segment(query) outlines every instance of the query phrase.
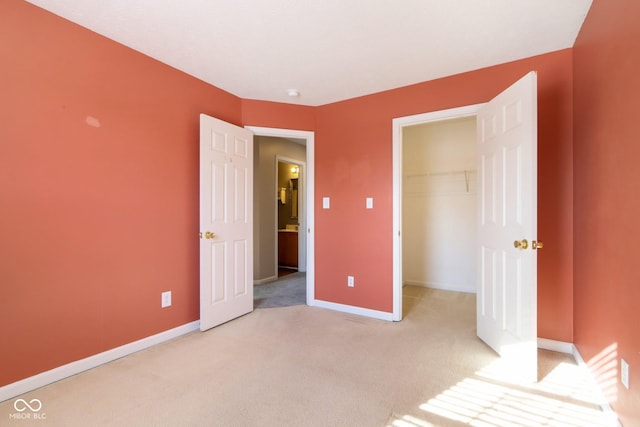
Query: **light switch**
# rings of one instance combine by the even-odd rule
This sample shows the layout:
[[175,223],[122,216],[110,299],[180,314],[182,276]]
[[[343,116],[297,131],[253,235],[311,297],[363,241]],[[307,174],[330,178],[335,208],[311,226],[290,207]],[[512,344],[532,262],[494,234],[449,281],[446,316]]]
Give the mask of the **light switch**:
[[323,197],[323,209],[329,209],[330,207],[330,198],[328,197]]
[[162,292],[161,297],[161,307],[164,308],[168,307],[172,305],[172,292],[170,291],[165,291],[167,292]]
[[369,209],[373,209],[373,198],[371,197],[367,197],[366,200],[366,208]]

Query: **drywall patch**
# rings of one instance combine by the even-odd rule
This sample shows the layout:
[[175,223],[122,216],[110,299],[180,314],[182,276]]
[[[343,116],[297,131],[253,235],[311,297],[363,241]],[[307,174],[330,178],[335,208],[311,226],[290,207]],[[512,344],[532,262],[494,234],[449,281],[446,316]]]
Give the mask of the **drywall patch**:
[[89,126],[97,128],[101,127],[101,125],[100,121],[96,118],[91,116],[87,116],[85,121]]

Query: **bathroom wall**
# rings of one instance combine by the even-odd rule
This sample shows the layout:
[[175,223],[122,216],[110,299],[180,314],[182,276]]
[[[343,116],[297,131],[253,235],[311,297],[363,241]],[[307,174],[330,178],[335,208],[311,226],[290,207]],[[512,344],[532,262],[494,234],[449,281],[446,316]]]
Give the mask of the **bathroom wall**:
[[276,258],[276,206],[277,200],[276,175],[276,156],[280,155],[287,158],[306,162],[306,146],[288,139],[262,136],[254,136],[254,282],[261,283],[277,279]]
[[408,284],[455,291],[476,292],[476,197],[476,117],[471,117],[407,127],[403,128],[403,242],[402,259],[404,284]]

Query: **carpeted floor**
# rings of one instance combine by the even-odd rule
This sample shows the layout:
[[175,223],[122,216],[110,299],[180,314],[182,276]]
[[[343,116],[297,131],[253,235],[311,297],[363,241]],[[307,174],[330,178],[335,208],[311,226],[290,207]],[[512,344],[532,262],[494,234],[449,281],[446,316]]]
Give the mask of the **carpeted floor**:
[[503,373],[498,357],[475,336],[475,295],[411,287],[403,289],[404,319],[400,322],[388,322],[302,305],[259,310],[205,332],[194,332],[18,397],[28,402],[39,398],[46,419],[10,420],[17,398],[0,403],[0,425],[13,426],[321,426],[405,427],[607,426],[607,418],[595,403],[597,395],[589,377],[568,355],[540,350],[539,355],[539,382],[534,384],[517,383]]
[[302,272],[296,272],[281,277],[276,281],[254,286],[254,308],[263,308],[282,307],[306,304],[306,273]]

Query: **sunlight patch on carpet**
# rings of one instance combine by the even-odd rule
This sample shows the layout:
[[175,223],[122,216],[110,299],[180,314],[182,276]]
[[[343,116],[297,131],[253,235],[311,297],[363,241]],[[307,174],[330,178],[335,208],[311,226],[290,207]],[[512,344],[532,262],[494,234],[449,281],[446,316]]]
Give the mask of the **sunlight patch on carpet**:
[[585,371],[576,365],[568,363],[559,363],[540,383],[530,384],[516,384],[504,380],[504,376],[500,372],[500,360],[477,372],[475,376],[466,378],[418,407],[424,414],[424,419],[411,415],[398,416],[389,422],[387,426],[402,427],[430,427],[432,421],[439,420],[476,427],[547,426],[582,427],[600,427],[617,425],[614,415],[603,412],[598,404],[600,400],[596,394],[586,392],[593,389],[593,382],[585,377]]

